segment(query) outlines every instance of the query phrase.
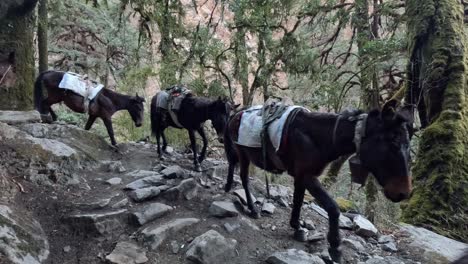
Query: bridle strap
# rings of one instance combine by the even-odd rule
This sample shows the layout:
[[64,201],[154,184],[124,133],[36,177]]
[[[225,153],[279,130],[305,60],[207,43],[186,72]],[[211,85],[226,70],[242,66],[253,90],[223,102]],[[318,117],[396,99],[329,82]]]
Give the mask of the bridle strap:
[[361,145],[362,144],[362,140],[366,135],[365,136],[367,121],[368,114],[361,114],[356,117],[355,117],[357,121],[355,128],[354,135],[354,141],[356,148],[356,153],[359,157]]

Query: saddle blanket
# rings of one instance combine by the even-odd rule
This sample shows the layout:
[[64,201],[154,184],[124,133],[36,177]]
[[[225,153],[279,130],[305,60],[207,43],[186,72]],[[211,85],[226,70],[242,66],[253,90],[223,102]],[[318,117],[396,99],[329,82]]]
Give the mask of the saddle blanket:
[[[242,115],[240,125],[239,127],[238,140],[236,143],[243,146],[260,148],[262,145],[261,133],[263,124],[262,119],[262,109],[263,105],[258,105],[250,108],[244,111]],[[283,133],[284,126],[289,115],[294,109],[303,107],[299,106],[288,106],[282,116],[274,121],[269,125],[267,130],[270,140],[276,151],[280,150],[279,149]]]
[[90,100],[94,99],[104,87],[104,85],[96,83],[92,81],[87,79],[83,79],[83,76],[74,73],[66,72],[63,77],[59,84],[59,88],[67,89],[72,91]]
[[158,93],[157,100],[156,104],[157,106],[167,110],[179,110],[181,105],[182,100],[186,97],[186,95],[190,94],[191,92],[189,89],[184,86],[175,85],[175,86],[170,87],[165,90],[162,90]]

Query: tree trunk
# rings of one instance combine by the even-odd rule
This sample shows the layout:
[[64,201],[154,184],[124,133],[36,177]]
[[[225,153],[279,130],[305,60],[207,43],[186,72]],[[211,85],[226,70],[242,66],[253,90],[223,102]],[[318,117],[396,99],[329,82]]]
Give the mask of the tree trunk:
[[0,26],[0,53],[7,54],[13,52],[15,57],[15,61],[13,65],[14,72],[16,76],[16,81],[12,87],[3,87],[0,83],[0,110],[29,110],[33,109],[33,105],[32,94],[35,70],[34,72],[33,43],[33,35],[34,15],[30,12],[23,16],[17,16],[13,15],[2,20],[2,26]]
[[48,70],[48,37],[47,33],[48,29],[48,25],[47,0],[40,0],[38,8],[38,33],[37,31],[38,39],[38,43],[39,65],[39,72],[43,72]]
[[[413,224],[428,227],[442,234],[468,242],[468,236],[468,161],[468,109],[467,94],[468,90],[467,77],[467,38],[464,30],[463,11],[463,6],[459,0],[408,0],[406,4],[408,21],[408,38],[410,57],[408,65],[408,96],[413,95],[409,102],[424,102],[427,115],[428,127],[423,130],[416,163],[413,169],[414,185],[413,195],[409,201],[403,208],[403,221]],[[416,97],[419,93],[414,92],[422,89],[423,98]]]

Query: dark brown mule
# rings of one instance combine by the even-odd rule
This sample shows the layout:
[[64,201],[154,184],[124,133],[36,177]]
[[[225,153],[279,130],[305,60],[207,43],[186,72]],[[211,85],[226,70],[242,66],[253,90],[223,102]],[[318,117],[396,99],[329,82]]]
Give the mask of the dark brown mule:
[[[85,127],[86,131],[90,129],[95,121],[98,117],[102,119],[109,135],[112,145],[116,145],[111,118],[114,113],[121,110],[127,110],[135,124],[135,126],[140,127],[143,121],[144,107],[144,98],[137,96],[131,96],[125,95],[103,88],[99,94],[89,103],[89,117]],[[37,78],[35,83],[34,96],[35,106],[38,111],[44,116],[51,114],[53,121],[57,120],[57,116],[51,107],[54,104],[62,102],[75,112],[85,113],[84,97],[66,89],[58,88],[59,84],[62,79],[65,72],[55,71],[47,71],[40,74]],[[47,90],[48,97],[43,100],[43,85]]]
[[[295,230],[295,237],[305,237],[300,227],[300,212],[306,188],[326,210],[329,217],[329,227],[328,240],[330,244],[329,252],[334,261],[340,261],[341,255],[339,248],[340,242],[338,222],[340,211],[335,201],[322,186],[318,178],[328,163],[343,155],[351,154],[356,152],[356,146],[354,142],[358,122],[360,128],[364,123],[360,147],[360,160],[363,167],[372,173],[383,188],[386,197],[394,202],[398,202],[409,197],[411,190],[411,179],[408,165],[410,157],[409,147],[411,122],[408,110],[396,111],[396,100],[386,103],[382,111],[374,110],[365,115],[358,112],[345,115],[311,112],[300,109],[293,118],[289,117],[286,123],[279,151],[275,154],[273,146],[267,140],[267,165],[262,164],[264,159],[261,148],[251,148],[236,144],[242,111],[236,114],[229,120],[225,135],[225,149],[229,164],[227,183],[225,187],[226,193],[232,189],[234,168],[240,163],[240,177],[246,194],[248,206],[252,217],[260,217],[251,199],[248,183],[248,169],[251,162],[256,166],[275,173],[286,171],[294,178],[294,191],[293,206],[290,224]],[[278,161],[282,163],[284,167],[278,166]]]
[[[231,110],[231,104],[225,99],[218,98],[213,100],[203,97],[196,97],[189,93],[182,101],[179,109],[177,113],[177,117],[178,121],[188,132],[194,157],[194,166],[197,171],[201,170],[200,164],[205,158],[208,141],[203,127],[203,123],[208,120],[212,120],[212,124],[218,135],[218,140],[222,142],[225,127]],[[152,134],[156,137],[157,145],[157,151],[160,158],[162,158],[162,154],[160,144],[160,137],[162,137],[163,143],[162,150],[165,151],[167,144],[166,138],[163,131],[169,126],[179,128],[172,119],[167,110],[160,107],[157,104],[158,93],[152,98],[151,105],[151,120]],[[203,145],[201,152],[197,157],[197,153],[195,135],[195,130],[202,137]]]

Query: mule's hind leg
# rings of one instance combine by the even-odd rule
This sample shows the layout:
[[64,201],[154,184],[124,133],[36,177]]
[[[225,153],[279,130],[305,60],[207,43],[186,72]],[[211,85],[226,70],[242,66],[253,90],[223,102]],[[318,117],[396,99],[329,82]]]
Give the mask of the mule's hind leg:
[[305,183],[308,190],[317,200],[324,208],[327,212],[329,219],[329,232],[327,238],[330,245],[329,252],[332,259],[336,262],[341,263],[341,252],[339,248],[340,244],[339,223],[339,219],[340,213],[339,208],[337,204],[334,199],[330,196],[322,186],[318,179],[314,177],[305,179]]
[[167,151],[167,146],[168,146],[165,134],[164,135],[164,130],[162,130],[161,133],[162,140],[163,144],[162,147],[162,151],[166,154],[170,154]]
[[205,158],[208,142],[205,132],[202,126],[201,127],[197,129],[197,131],[202,138],[203,144],[202,150],[200,154],[198,159],[199,163],[203,163],[202,162]]
[[[51,97],[48,97],[42,101],[42,109],[46,110],[42,113],[41,112],[41,117],[44,122],[50,123],[57,120],[57,116],[53,110],[51,106],[54,104],[59,103],[61,100]],[[51,116],[51,120],[48,116],[49,112]]]
[[305,192],[305,186],[303,181],[299,176],[295,178],[294,184],[293,207],[291,215],[290,224],[291,227],[295,229],[294,238],[299,241],[304,242],[307,240],[307,234],[306,230],[300,228],[300,216],[301,208],[303,204],[303,200]]
[[162,155],[160,144],[160,139],[162,133],[163,133],[159,128],[155,131],[154,135],[155,134],[157,146],[157,151],[159,159],[162,160],[164,159]]
[[250,215],[251,217],[256,219],[260,218],[260,214],[256,208],[255,208],[251,194],[249,188],[249,178],[248,173],[250,162],[247,157],[243,155],[239,155],[240,167],[240,176],[245,193],[247,201],[248,208],[250,211]]
[[197,151],[195,135],[193,130],[188,129],[189,137],[190,138],[191,148],[193,152],[193,156],[194,162],[195,171],[201,171],[201,169],[197,156]]

